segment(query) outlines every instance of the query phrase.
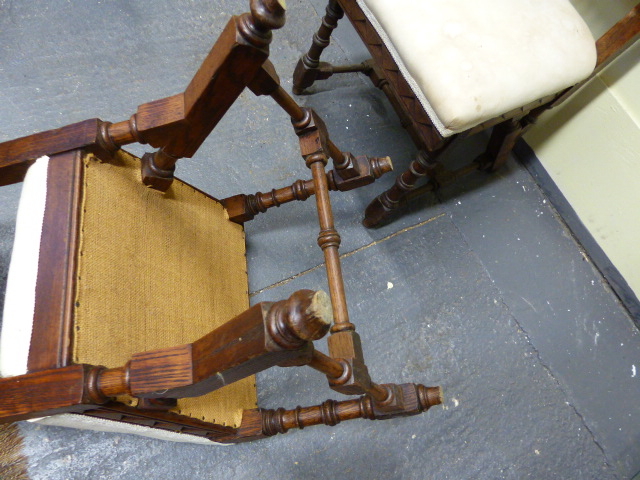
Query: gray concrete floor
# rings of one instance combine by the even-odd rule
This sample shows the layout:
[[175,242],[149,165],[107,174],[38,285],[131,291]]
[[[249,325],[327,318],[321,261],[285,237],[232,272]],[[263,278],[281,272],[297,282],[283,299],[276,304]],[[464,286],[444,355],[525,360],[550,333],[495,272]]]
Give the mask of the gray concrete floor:
[[[404,217],[383,229],[368,231],[360,225],[361,213],[370,199],[394,180],[390,177],[369,188],[332,196],[337,227],[343,237],[344,271],[352,317],[360,331],[371,373],[378,381],[413,381],[445,387],[446,403],[422,416],[381,422],[353,421],[334,427],[316,427],[255,443],[223,448],[166,443],[130,436],[22,424],[32,479],[244,478],[382,478],[581,479],[630,478],[640,470],[640,417],[637,405],[640,392],[640,337],[630,318],[525,169],[513,158],[498,175],[479,174],[413,205]],[[97,116],[113,122],[128,118],[138,104],[182,91],[229,16],[247,10],[246,0],[165,0],[96,2],[0,0],[0,141]],[[180,162],[178,176],[217,197],[268,190],[308,176],[286,116],[269,100],[244,93],[194,159]],[[280,299],[299,288],[326,288],[321,254],[315,243],[317,225],[312,202],[286,205],[246,224],[251,302]],[[406,167],[415,150],[383,96],[362,77],[347,74],[318,84],[301,101],[323,115],[337,145],[356,154],[391,155],[398,171]],[[271,55],[287,90],[296,60],[307,47],[325,5],[319,0],[289,0],[288,24],[274,35]],[[307,369],[276,369],[258,375],[261,407],[308,405],[336,396],[316,373]],[[0,189],[0,278],[6,279],[19,186]],[[343,22],[325,59],[341,63],[363,58],[364,52],[353,31]],[[481,151],[485,137],[478,136],[455,146],[448,155],[450,164],[466,161]]]

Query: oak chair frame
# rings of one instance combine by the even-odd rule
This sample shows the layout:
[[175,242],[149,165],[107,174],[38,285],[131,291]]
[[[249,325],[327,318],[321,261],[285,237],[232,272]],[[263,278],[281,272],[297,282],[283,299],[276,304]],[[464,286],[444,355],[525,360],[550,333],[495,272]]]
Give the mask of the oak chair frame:
[[[597,64],[591,76],[579,84],[552,95],[544,97],[478,125],[465,131],[446,138],[439,133],[396,64],[394,59],[374,27],[354,0],[329,0],[321,26],[315,34],[309,51],[300,58],[293,75],[293,92],[300,95],[317,80],[327,79],[334,74],[358,72],[366,74],[375,86],[383,91],[418,149],[417,155],[406,171],[398,175],[394,185],[374,199],[366,208],[363,224],[370,228],[382,226],[392,220],[399,207],[411,199],[450,183],[475,170],[495,171],[504,165],[517,141],[536,121],[541,114],[565,101],[568,97],[610,63],[640,37],[640,3],[597,41]],[[361,38],[372,58],[358,65],[336,66],[319,61],[323,50],[329,46],[331,34],[345,14]],[[439,160],[439,156],[456,140],[472,135],[492,127],[493,129],[485,151],[467,165],[453,171],[446,169]],[[427,183],[418,189],[418,180],[427,176]]]
[[[364,360],[359,336],[349,318],[338,251],[340,237],[334,226],[329,190],[345,191],[368,184],[392,169],[389,158],[356,157],[340,150],[330,141],[324,122],[310,109],[301,108],[281,87],[273,65],[268,61],[271,30],[282,27],[286,18],[283,3],[277,0],[251,0],[251,12],[232,17],[184,93],[141,105],[129,119],[115,123],[92,119],[0,144],[0,186],[21,182],[36,158],[47,154],[57,166],[48,191],[55,192],[43,228],[54,232],[55,240],[43,244],[41,268],[51,274],[38,279],[37,294],[47,301],[37,304],[27,374],[0,379],[0,423],[69,412],[205,437],[215,442],[232,443],[256,439],[316,424],[335,425],[341,421],[358,418],[381,419],[420,413],[442,401],[440,388],[413,384],[376,384],[371,380]],[[74,259],[70,257],[77,248],[79,219],[77,206],[81,184],[83,155],[90,153],[107,163],[122,146],[136,142],[157,148],[140,159],[141,179],[147,186],[165,192],[173,181],[174,165],[179,158],[192,156],[245,87],[257,95],[269,95],[290,115],[305,163],[311,171],[312,180],[297,180],[293,185],[264,194],[238,195],[220,200],[232,221],[241,224],[274,206],[315,195],[320,229],[317,242],[324,252],[330,295],[302,289],[285,301],[259,303],[203,337],[188,344],[134,354],[126,364],[116,368],[73,363],[71,354]],[[275,365],[284,366],[309,366],[325,375],[332,390],[359,398],[338,402],[330,400],[320,405],[290,410],[245,410],[241,425],[237,428],[202,421],[169,411],[177,398],[198,396]],[[329,333],[329,356],[314,349],[313,342]],[[115,398],[123,393],[139,399],[137,407],[119,403]],[[324,170],[331,157],[334,169]]]

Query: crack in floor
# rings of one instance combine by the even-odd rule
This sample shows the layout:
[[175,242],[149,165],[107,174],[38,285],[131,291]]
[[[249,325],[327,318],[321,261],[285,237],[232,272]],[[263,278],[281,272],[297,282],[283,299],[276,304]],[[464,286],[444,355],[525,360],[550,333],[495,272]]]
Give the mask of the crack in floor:
[[565,404],[571,408],[571,409],[580,420],[583,426],[590,436],[592,441],[601,452],[603,456],[605,465],[611,470],[611,474],[616,478],[620,478],[617,473],[615,468],[610,461],[605,451],[604,447],[600,444],[595,435],[586,422],[584,417],[573,403],[569,401],[570,397],[560,381],[554,374],[549,366],[543,361],[539,351],[531,339],[528,333],[516,317],[511,312],[511,308],[505,302],[501,295],[499,295],[499,302],[507,310],[508,314],[515,324],[517,329],[524,337],[528,345],[533,351],[537,359],[539,364],[556,385],[566,399]]
[[[466,242],[470,252],[476,254],[476,259],[482,267],[485,273],[494,286],[498,294],[496,300],[506,309],[507,313],[514,323],[517,329],[524,337],[527,344],[533,351],[540,365],[556,385],[565,398],[565,404],[570,407],[586,430],[590,436],[592,441],[601,452],[604,460],[604,464],[610,469],[612,475],[616,478],[620,478],[616,469],[611,462],[608,457],[603,446],[599,443],[594,432],[589,428],[584,417],[573,403],[569,401],[570,397],[560,381],[542,358],[538,349],[534,344],[528,332],[512,312],[511,308],[505,301],[502,292],[496,285],[489,270],[481,259],[477,255],[468,243],[466,237],[451,218],[452,223],[460,235]],[[525,302],[529,304],[534,311],[536,309],[526,299],[522,298]]]
[[[423,226],[446,215],[445,212],[441,214],[419,223],[405,228],[374,241],[349,252],[343,254],[338,257],[342,260],[374,246],[378,245],[397,236]],[[266,291],[287,284],[296,279],[323,267],[326,263],[325,262],[305,270],[273,284],[256,291],[248,293],[250,298]]]

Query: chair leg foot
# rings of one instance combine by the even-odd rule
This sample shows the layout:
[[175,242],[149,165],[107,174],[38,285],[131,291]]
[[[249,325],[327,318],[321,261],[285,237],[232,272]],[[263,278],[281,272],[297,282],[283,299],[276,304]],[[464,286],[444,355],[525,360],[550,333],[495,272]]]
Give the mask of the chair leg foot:
[[320,57],[323,51],[330,43],[330,37],[333,31],[337,27],[338,21],[345,15],[337,0],[329,0],[326,10],[325,16],[323,17],[321,26],[314,36],[310,49],[299,61],[294,72],[293,79],[293,93],[297,95],[301,94],[304,90],[312,85],[317,78],[320,70]]
[[365,215],[362,224],[367,228],[378,228],[388,223],[399,206],[400,202],[390,202],[387,195],[387,191],[372,200],[365,210]]
[[434,176],[436,171],[440,164],[435,160],[435,157],[424,150],[419,150],[415,158],[411,163],[408,169],[396,178],[395,184],[388,190],[384,192],[373,200],[368,206],[365,211],[365,217],[363,221],[363,225],[368,228],[374,228],[379,227],[391,221],[393,215],[404,201],[406,196],[416,188],[416,183],[419,179],[428,175],[430,177]]
[[319,71],[319,63],[315,61],[316,67],[308,66],[309,60],[306,58],[308,54],[304,54],[299,60],[294,71],[292,91],[295,95],[299,95],[303,93],[305,89],[310,87],[316,81]]

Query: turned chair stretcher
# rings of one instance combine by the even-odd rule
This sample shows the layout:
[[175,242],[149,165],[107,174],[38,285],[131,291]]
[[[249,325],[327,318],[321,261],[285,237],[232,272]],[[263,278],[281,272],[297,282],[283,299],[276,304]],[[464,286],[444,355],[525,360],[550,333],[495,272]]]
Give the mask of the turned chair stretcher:
[[[236,443],[318,424],[332,425],[355,418],[382,419],[420,413],[442,401],[440,388],[413,384],[375,384],[369,376],[358,335],[348,313],[338,251],[340,237],[333,224],[329,190],[345,191],[371,183],[392,168],[389,158],[355,157],[332,144],[323,121],[310,109],[301,108],[282,88],[267,53],[272,31],[284,25],[284,1],[251,0],[251,12],[231,19],[184,93],[139,106],[130,119],[114,123],[93,119],[0,144],[0,186],[24,181],[7,289],[0,353],[0,422],[34,419],[49,424],[130,432],[178,441]],[[269,95],[290,115],[303,158],[313,177],[267,193],[240,194],[219,201],[172,176],[177,159],[193,155],[246,86],[256,95]],[[304,289],[279,302],[263,302],[249,308],[248,301],[243,223],[272,207],[315,195],[320,227],[318,242],[325,256],[330,296]],[[276,365],[288,367],[308,366],[324,374],[333,390],[359,398],[290,410],[257,409],[254,374]],[[138,159],[120,148],[135,141],[158,149]],[[328,334],[329,356],[316,351],[313,343]],[[330,158],[334,168],[325,171]]]
[[[325,16],[308,52],[298,62],[294,75],[293,92],[300,94],[317,80],[323,80],[337,73],[364,72],[387,96],[418,149],[417,155],[407,170],[398,176],[394,185],[373,200],[366,209],[363,224],[368,227],[380,226],[391,220],[399,207],[410,199],[449,183],[475,170],[495,171],[504,164],[516,142],[544,111],[562,102],[633,43],[640,35],[640,5],[636,5],[625,17],[595,42],[586,24],[567,0],[545,0],[537,2],[518,0],[449,1],[329,0]],[[339,20],[346,14],[373,57],[362,64],[340,67],[319,61]],[[468,165],[453,171],[445,169],[438,158],[454,141],[491,127],[493,131],[485,151]],[[425,176],[428,182],[417,189],[418,182]]]

